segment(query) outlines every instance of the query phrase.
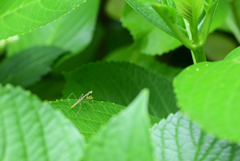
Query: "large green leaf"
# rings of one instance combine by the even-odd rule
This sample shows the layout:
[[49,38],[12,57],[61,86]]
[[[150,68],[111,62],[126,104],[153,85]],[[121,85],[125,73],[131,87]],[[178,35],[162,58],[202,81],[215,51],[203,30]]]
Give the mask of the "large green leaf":
[[85,1],[83,0],[17,0],[13,1],[5,0],[1,0],[0,3],[0,24],[1,28],[0,33],[0,39],[5,39],[11,36],[17,35],[18,34],[22,34],[33,30],[37,28],[47,24],[68,13],[70,11]]
[[155,154],[156,160],[163,161],[211,161],[215,160],[222,161],[236,161],[240,160],[240,149],[239,145],[235,144],[231,144],[226,141],[220,140],[213,136],[214,135],[207,134],[203,131],[201,131],[198,125],[190,120],[180,112],[179,112],[174,115],[170,114],[166,120],[163,120],[151,128],[152,139],[155,146]]
[[[98,132],[99,128],[103,126],[108,122],[111,117],[118,114],[121,110],[125,108],[125,106],[123,106],[111,103],[106,102],[92,101],[85,99],[78,104],[78,105],[72,108],[71,107],[76,101],[76,99],[71,99],[69,100],[59,100],[50,102],[52,106],[56,109],[61,110],[64,115],[72,121],[72,122],[85,137],[87,142]],[[160,121],[161,120],[155,117],[151,116],[150,116],[152,125]],[[79,108],[81,110],[78,112]]]
[[[165,32],[174,37],[175,37],[174,33],[169,28],[164,21],[158,14],[150,5],[149,3],[157,3],[157,1],[155,0],[147,0],[149,1],[141,0],[126,0],[127,3],[135,10],[139,13],[151,23],[153,24]],[[187,34],[184,22],[182,17],[177,13],[175,22],[179,29],[186,35],[188,35]],[[167,2],[170,8],[171,7],[175,7],[173,0],[171,0]],[[165,1],[161,2],[164,3],[165,3]],[[139,25],[141,25],[140,23]]]
[[148,55],[142,54],[136,49],[131,46],[124,46],[123,48],[117,49],[108,55],[105,59],[107,61],[125,61],[129,62],[156,72],[163,76],[167,77],[170,81],[171,80],[182,70],[181,68],[173,67],[167,65],[163,63],[156,60],[155,57]]
[[15,43],[8,46],[8,55],[12,55],[25,49],[36,46],[42,46],[44,45],[49,46],[53,46],[68,50],[74,53],[82,51],[89,44],[91,40],[93,35],[93,31],[95,27],[95,22],[99,4],[99,0],[89,0],[78,7],[74,10],[54,22],[50,23],[48,25],[26,34],[19,37],[19,40]]
[[19,161],[32,160],[67,161],[65,160],[78,161],[82,156],[85,143],[84,139],[72,123],[63,116],[63,114],[58,111],[54,111],[50,105],[46,102],[42,103],[36,96],[32,96],[30,93],[23,90],[19,87],[15,88],[9,84],[4,87],[0,86],[0,156],[0,161]]
[[[186,113],[194,120],[201,125],[201,127],[209,132],[214,134],[219,137],[224,138],[236,142],[240,143],[240,135],[239,137],[240,130],[239,126],[237,126],[240,121],[240,110],[239,106],[240,102],[239,95],[240,87],[239,76],[240,66],[239,62],[235,61],[229,56],[232,60],[227,60],[212,63],[208,62],[200,63],[191,66],[187,68],[177,76],[174,80],[174,88],[177,98],[179,107]],[[236,59],[238,57],[235,55]],[[240,52],[237,53],[240,55]]]
[[36,48],[31,48],[22,52],[18,54],[5,59],[0,65],[0,81],[3,85],[4,84],[10,83],[16,85],[20,85],[24,87],[31,85],[37,81],[45,74],[51,70],[50,66],[56,59],[58,57],[65,52],[64,50],[53,47],[34,47]]
[[84,66],[72,72],[64,74],[67,83],[64,91],[63,92],[66,99],[68,95],[73,92],[78,96],[91,90],[93,91],[93,96],[95,100],[100,100],[114,103],[126,106],[131,102],[140,90],[146,87],[150,89],[151,94],[150,98],[149,109],[150,114],[161,118],[166,117],[169,113],[176,112],[177,110],[174,93],[173,93],[171,81],[165,77],[143,68],[134,65],[129,63],[109,62],[100,62],[96,63],[92,63]]
[[130,30],[130,32],[132,35],[134,39],[134,47],[139,48],[141,52],[146,54],[153,55],[160,55],[164,53],[174,49],[182,45],[181,44],[177,39],[176,39],[172,37],[152,24],[142,17],[128,5],[126,4],[124,8],[123,15],[121,19],[123,26]]
[[108,160],[121,161],[125,160],[138,161],[153,161],[153,149],[151,143],[149,131],[148,129],[149,125],[149,120],[147,115],[147,111],[149,92],[147,89],[144,89],[137,97],[124,111],[120,112],[118,116],[111,118],[106,127],[102,129],[90,143],[85,153],[84,158],[85,161],[99,161]]

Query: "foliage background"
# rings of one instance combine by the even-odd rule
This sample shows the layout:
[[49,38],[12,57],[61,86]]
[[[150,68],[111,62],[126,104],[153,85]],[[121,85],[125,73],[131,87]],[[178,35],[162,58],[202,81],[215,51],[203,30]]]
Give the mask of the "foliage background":
[[[47,159],[52,160],[68,158],[75,161],[82,157],[86,160],[105,160],[112,157],[121,156],[123,160],[129,157],[133,160],[155,159],[160,160],[239,160],[239,131],[235,129],[234,123],[238,122],[238,102],[233,101],[238,98],[238,81],[231,82],[238,79],[236,74],[239,70],[238,49],[225,58],[227,54],[238,46],[240,41],[237,26],[231,11],[231,7],[227,0],[220,0],[204,49],[209,63],[201,63],[190,67],[193,63],[190,51],[178,41],[149,22],[122,0],[88,0],[84,3],[80,0],[75,0],[71,3],[47,10],[43,7],[35,12],[45,15],[55,12],[54,16],[48,19],[44,19],[40,16],[30,14],[22,8],[17,12],[12,14],[6,13],[0,15],[0,24],[5,32],[0,32],[1,40],[20,32],[17,36],[0,42],[0,104],[1,114],[0,131],[4,131],[0,137],[0,142],[8,148],[1,146],[0,150],[5,151],[0,154],[0,159],[11,160],[10,151],[15,151],[18,157],[34,159]],[[64,100],[73,92],[78,97],[92,90],[94,101],[83,102],[81,110],[77,116],[75,115],[80,107],[69,109],[76,99]],[[14,24],[16,14],[21,22],[19,31],[15,31],[5,26]],[[235,110],[229,110],[224,104],[228,101]],[[219,83],[220,89],[213,85],[217,82],[227,82],[229,85]],[[198,95],[203,91],[209,93],[200,99]],[[185,112],[191,115],[190,119],[183,114]],[[38,97],[34,96],[24,90],[29,90]],[[51,8],[51,4],[44,1],[47,6]],[[202,100],[208,103],[202,107]],[[70,150],[61,146],[67,144]],[[35,147],[39,153],[32,153]],[[50,101],[50,104],[41,102],[45,100]],[[36,145],[30,143],[37,139]],[[226,94],[235,93],[226,98]],[[16,135],[12,135],[12,131],[17,131]],[[22,6],[28,2],[23,0]],[[198,80],[204,80],[205,85]],[[138,148],[140,143],[144,148]],[[29,130],[32,135],[27,136]],[[136,156],[136,152],[143,155]],[[182,107],[183,113],[178,108]],[[216,136],[211,134],[221,133]],[[197,90],[191,90],[198,86]],[[221,100],[227,100],[223,104]],[[210,118],[216,118],[213,122]],[[193,121],[199,122],[200,126]],[[25,13],[28,17],[24,18]],[[226,93],[222,94],[223,89]],[[217,97],[213,96],[218,93]],[[216,68],[220,70],[216,72]],[[85,147],[86,143],[89,147]],[[61,156],[57,155],[61,152]]]

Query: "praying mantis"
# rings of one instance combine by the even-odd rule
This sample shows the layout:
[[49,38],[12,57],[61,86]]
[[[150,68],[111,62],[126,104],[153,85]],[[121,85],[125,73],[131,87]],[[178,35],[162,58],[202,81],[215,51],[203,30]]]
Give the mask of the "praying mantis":
[[77,100],[78,101],[74,103],[71,107],[72,108],[76,106],[78,104],[81,106],[75,115],[74,119],[75,118],[76,121],[76,117],[78,113],[82,107],[81,103],[80,103],[85,97],[87,97],[85,98],[90,100],[94,98],[93,97],[88,95],[91,94],[92,94],[93,91],[90,91],[83,96],[81,96],[78,100],[76,97],[74,94],[75,93],[72,93],[68,96],[66,100],[72,95],[74,95],[74,96]]

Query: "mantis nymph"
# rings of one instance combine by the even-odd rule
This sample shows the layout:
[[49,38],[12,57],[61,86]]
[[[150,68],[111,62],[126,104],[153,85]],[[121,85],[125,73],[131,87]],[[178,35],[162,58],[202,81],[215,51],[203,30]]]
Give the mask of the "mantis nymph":
[[[91,94],[92,94],[93,91],[89,91],[88,93],[83,96],[80,96],[82,97],[78,99],[77,102],[76,102],[70,107],[72,108],[76,106],[78,104],[81,106],[77,112],[74,118],[75,118],[76,121],[76,117],[78,113],[82,107],[81,103],[80,103],[85,97],[87,97],[85,98],[90,100],[94,98],[93,97],[88,95]],[[66,100],[72,95],[74,95],[75,98],[77,99],[75,95],[74,94],[75,93],[71,93],[67,98]]]

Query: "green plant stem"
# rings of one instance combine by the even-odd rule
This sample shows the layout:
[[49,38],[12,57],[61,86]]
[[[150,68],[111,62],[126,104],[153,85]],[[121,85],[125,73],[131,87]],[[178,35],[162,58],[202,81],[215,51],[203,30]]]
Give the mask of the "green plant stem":
[[206,62],[206,58],[203,46],[199,46],[201,47],[196,47],[196,48],[191,50],[191,52],[194,64],[196,64],[202,62]]
[[[217,2],[215,2],[206,12],[205,19],[203,23],[202,30],[200,34],[200,41],[201,45],[204,44],[205,44],[209,31],[211,24],[215,8],[216,8]],[[213,1],[209,2],[209,3],[213,3],[211,2]]]
[[193,42],[194,44],[198,44],[199,42],[198,28],[197,17],[192,16],[194,17],[194,18],[192,22],[191,24],[190,22],[190,26],[192,35]]
[[161,12],[157,12],[160,16],[165,22],[168,26],[173,32],[178,39],[180,41],[184,44],[183,45],[190,49],[193,48],[192,43],[182,32],[175,24],[171,22],[172,21]]

